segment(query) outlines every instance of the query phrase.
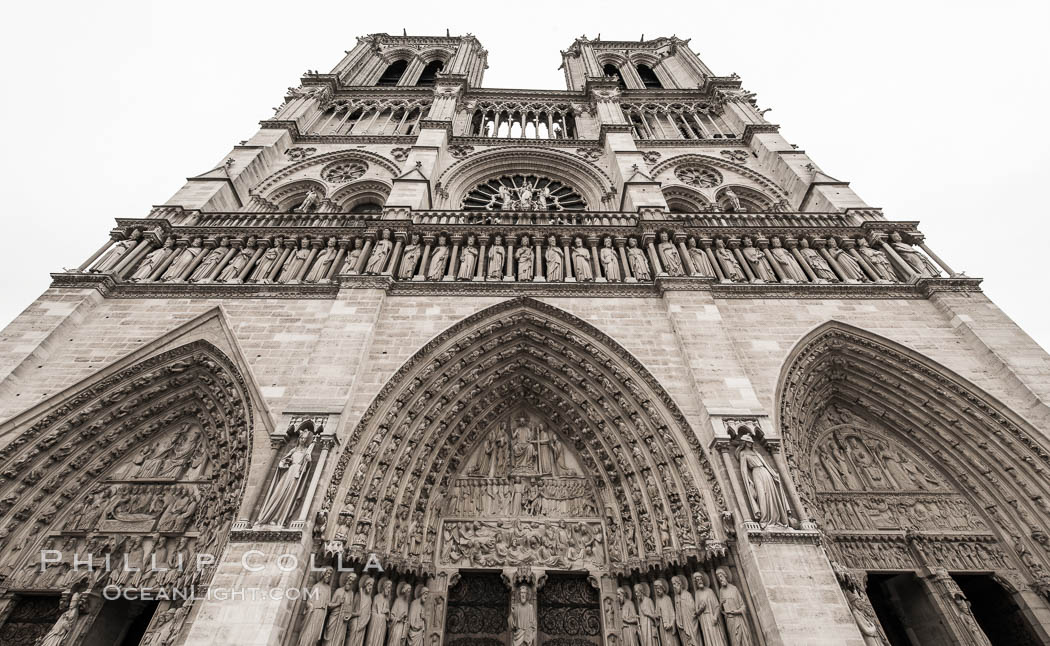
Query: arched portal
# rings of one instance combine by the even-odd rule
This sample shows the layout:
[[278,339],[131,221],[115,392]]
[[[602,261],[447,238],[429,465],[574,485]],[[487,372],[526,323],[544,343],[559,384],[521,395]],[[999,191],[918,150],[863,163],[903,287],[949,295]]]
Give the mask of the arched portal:
[[[891,644],[906,634],[921,642],[982,643],[986,633],[993,643],[1040,643],[1047,638],[1048,544],[1046,529],[1050,524],[1050,484],[1045,475],[1050,459],[1044,437],[1000,403],[942,367],[901,346],[846,325],[832,322],[811,333],[789,357],[779,382],[777,411],[785,452],[801,500],[827,535],[826,545],[859,612],[878,618]],[[986,609],[1003,601],[985,594],[967,599],[960,584],[973,591],[999,589],[1015,612],[1010,629]]]
[[[127,634],[143,634],[152,615],[174,639],[192,603],[131,603],[121,590],[148,591],[152,598],[184,599],[190,586],[207,586],[213,572],[212,564],[198,562],[196,555],[211,555],[217,562],[242,499],[251,449],[252,406],[247,384],[225,353],[206,341],[195,341],[140,361],[78,387],[41,405],[44,414],[6,423],[0,431],[16,438],[0,450],[0,573],[10,615],[18,618],[21,603],[39,604],[47,597],[80,610],[75,639],[102,644],[113,632],[95,635],[94,630],[111,631],[126,623]],[[6,623],[0,629],[3,643],[14,634],[25,637],[27,628]],[[103,602],[102,589],[110,590]]]
[[[558,589],[570,590],[581,581],[601,587],[602,623],[608,633],[619,636],[616,585],[653,580],[702,571],[713,582],[713,565],[729,564],[720,520],[726,506],[706,453],[672,399],[647,370],[616,342],[580,319],[532,299],[514,299],[472,315],[428,343],[390,379],[355,428],[341,456],[324,506],[330,520],[328,547],[359,563],[374,557],[414,577],[436,576],[436,598],[448,598],[450,622],[471,592],[456,584],[485,571],[502,574],[506,583],[524,583],[530,590],[513,589],[508,604],[537,603],[543,608],[561,608],[556,591],[541,592],[548,575],[560,575]],[[431,625],[440,630],[446,618],[439,605]],[[548,634],[566,634],[560,625],[548,624]],[[580,613],[599,612],[581,601]],[[487,639],[498,639],[497,621]],[[483,576],[471,585],[487,586]]]

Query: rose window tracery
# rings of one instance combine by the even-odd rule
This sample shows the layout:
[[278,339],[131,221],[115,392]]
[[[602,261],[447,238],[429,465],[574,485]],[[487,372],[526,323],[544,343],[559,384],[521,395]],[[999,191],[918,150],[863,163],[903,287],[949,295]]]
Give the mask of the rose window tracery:
[[462,208],[466,210],[541,211],[586,210],[586,202],[580,193],[572,187],[550,178],[534,175],[516,174],[518,175],[506,175],[483,182],[470,191],[463,200]]
[[676,169],[675,174],[679,180],[686,184],[703,188],[712,188],[721,184],[723,180],[721,175],[712,168],[700,166],[684,166]]
[[362,176],[367,170],[367,166],[361,162],[355,161],[344,161],[328,166],[322,171],[321,176],[326,182],[333,183],[345,183],[356,179]]

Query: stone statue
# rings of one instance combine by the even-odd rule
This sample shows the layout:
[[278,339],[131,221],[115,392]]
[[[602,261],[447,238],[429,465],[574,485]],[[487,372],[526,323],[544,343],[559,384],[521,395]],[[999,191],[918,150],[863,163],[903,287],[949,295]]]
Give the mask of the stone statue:
[[283,525],[290,520],[289,516],[295,512],[294,506],[306,485],[307,475],[311,464],[313,445],[313,433],[304,429],[300,434],[294,448],[280,460],[257,521],[261,525],[268,524]]
[[255,244],[255,237],[249,239],[247,249],[238,249],[224,268],[220,272],[216,279],[217,282],[226,283],[233,282],[238,280],[241,272],[252,257]]
[[617,600],[620,604],[621,608],[622,636],[622,646],[641,646],[639,635],[639,619],[637,611],[631,598],[631,591],[629,586],[624,586],[617,589]]
[[229,243],[226,238],[222,238],[218,246],[210,251],[197,266],[188,278],[188,282],[196,283],[205,280],[224,257],[229,250]]
[[353,589],[354,584],[357,579],[357,574],[351,571],[345,574],[342,586],[333,593],[330,603],[331,611],[326,621],[323,638],[323,646],[343,646],[347,637],[356,601]]
[[417,234],[412,234],[408,243],[405,247],[400,264],[398,268],[397,277],[403,280],[410,280],[415,273],[416,266],[422,253],[422,247],[420,244],[420,236]]
[[513,646],[536,646],[537,618],[536,609],[531,597],[531,592],[528,586],[523,585],[518,588],[518,596],[517,601],[512,608],[508,623],[511,629]]
[[551,235],[548,239],[548,245],[545,252],[546,270],[545,276],[548,281],[557,282],[563,281],[565,276],[564,271],[564,259],[562,251],[558,246],[555,236]]
[[677,634],[674,602],[669,595],[666,580],[658,578],[653,585],[656,610],[659,620],[659,636],[661,646],[680,646]]
[[283,238],[277,237],[274,242],[274,245],[268,248],[262,255],[258,261],[250,276],[250,280],[262,283],[268,283],[270,273],[282,252]]
[[858,261],[838,245],[837,239],[829,237],[827,243],[827,251],[832,258],[838,265],[847,279],[859,282],[866,282],[867,278],[862,269]]
[[426,280],[440,281],[444,274],[445,265],[448,255],[449,250],[447,246],[445,235],[441,235],[438,240],[437,245],[434,249],[429,260],[429,266],[426,272]]
[[335,237],[330,237],[324,249],[319,253],[310,269],[304,277],[302,282],[309,283],[314,283],[327,282],[327,276],[338,254]]
[[750,433],[744,432],[736,439],[739,443],[738,454],[742,479],[747,496],[752,508],[752,516],[761,526],[772,525],[790,526],[787,501],[780,477],[753,448],[754,440]]
[[776,282],[776,277],[768,260],[765,253],[754,247],[750,237],[743,237],[743,245],[742,254],[751,267],[756,279],[763,282]]
[[362,575],[359,582],[359,587],[353,611],[351,615],[349,630],[345,646],[363,646],[370,621],[373,596],[374,580],[369,575]]
[[178,279],[181,274],[187,269],[202,251],[202,241],[199,237],[193,239],[189,247],[185,248],[168,268],[161,277],[162,282],[170,282]]
[[898,254],[913,270],[920,277],[938,277],[940,272],[927,257],[914,249],[910,244],[904,243],[901,236],[898,232],[895,231],[890,233],[890,245]]
[[717,275],[705,251],[697,247],[697,242],[694,237],[690,237],[687,242],[687,250],[696,275],[706,277],[714,277]]
[[671,578],[671,583],[674,595],[676,624],[683,646],[701,646],[699,627],[694,597],[690,591],[688,583],[685,577],[681,575],[676,575]]
[[149,253],[139,265],[129,279],[132,282],[140,282],[146,280],[173,249],[174,239],[170,236],[164,241],[163,246]]
[[359,237],[354,240],[354,245],[349,254],[347,254],[344,264],[340,271],[343,274],[356,274],[361,257],[364,253],[363,244],[363,239]]
[[531,281],[534,276],[534,261],[535,255],[528,236],[523,236],[520,247],[515,251],[515,260],[517,264],[517,281]]
[[309,241],[305,236],[300,242],[298,249],[295,249],[285,263],[277,278],[277,283],[286,284],[294,281],[298,273],[304,266],[310,254]]
[[388,621],[389,625],[387,640],[387,646],[403,646],[407,636],[409,610],[411,602],[412,586],[408,583],[403,581],[398,584],[396,597],[391,607]]
[[652,279],[648,261],[643,250],[638,247],[638,241],[634,238],[628,238],[628,244],[627,255],[631,270],[635,278],[639,281],[647,281]]
[[472,234],[467,237],[466,242],[461,250],[461,254],[458,273],[457,274],[457,280],[473,280],[477,266],[479,251],[475,244],[475,238]]
[[715,255],[720,261],[726,278],[734,282],[746,282],[747,279],[742,270],[737,260],[731,250],[727,249],[723,240],[717,239],[715,242]]
[[649,595],[648,585],[644,583],[639,583],[634,586],[635,595],[638,601],[639,625],[639,635],[642,646],[660,646],[659,617],[654,604]]
[[602,250],[600,250],[599,257],[606,279],[611,282],[621,282],[621,277],[620,268],[618,256],[616,251],[613,247],[613,241],[609,236],[604,239]]
[[504,211],[513,210],[516,205],[510,188],[505,185],[501,184],[499,188],[499,193],[500,209]]
[[670,241],[667,231],[659,233],[660,242],[657,248],[663,263],[664,269],[669,276],[682,276],[685,274],[680,255],[673,242]]
[[808,282],[808,278],[790,251],[782,247],[781,241],[779,237],[773,237],[771,240],[772,247],[769,252],[774,261],[778,263],[784,276],[784,283],[803,283]]
[[378,589],[372,601],[371,616],[369,623],[366,642],[366,646],[384,646],[388,625],[392,592],[392,581],[384,576],[379,582]]
[[820,256],[818,252],[810,247],[808,241],[804,238],[799,239],[799,252],[813,271],[817,279],[817,282],[838,282],[838,279],[824,258]]
[[501,280],[503,276],[504,264],[506,257],[506,250],[503,244],[501,235],[495,235],[492,244],[489,249],[487,258],[488,264],[486,276],[488,280]]
[[871,248],[865,238],[857,238],[858,251],[866,260],[882,281],[891,282],[896,282],[896,275],[890,261],[883,251]]
[[752,646],[752,640],[750,630],[748,625],[746,605],[738,588],[733,584],[729,571],[724,567],[718,567],[716,571],[716,576],[720,589],[721,605],[731,646]]
[[726,211],[736,212],[740,212],[744,211],[740,200],[736,193],[731,188],[727,187],[723,192],[723,196],[729,203],[729,207]]
[[119,241],[113,244],[90,269],[89,272],[103,273],[111,270],[117,266],[125,255],[135,247],[142,236],[140,229],[134,229],[128,238]]
[[414,598],[409,608],[408,621],[407,646],[423,646],[426,628],[426,620],[425,605],[429,592],[426,586],[422,584],[416,584],[414,591]]
[[299,646],[316,646],[320,640],[324,631],[331,598],[331,588],[330,584],[333,576],[332,568],[326,568],[321,577],[314,585],[303,606],[302,612],[306,615],[304,623],[300,633]]
[[720,619],[720,602],[713,589],[709,586],[707,575],[702,572],[695,572],[693,576],[694,588],[694,603],[699,623],[699,627],[704,646],[726,646],[726,637]]
[[855,591],[851,591],[846,594],[849,605],[855,621],[862,636],[865,646],[886,646],[874,617],[869,615],[864,608],[864,604],[860,597],[859,593]]
[[72,634],[80,617],[80,605],[81,595],[79,592],[71,594],[68,609],[61,614],[56,622],[46,634],[41,642],[39,642],[39,646],[67,646],[69,638]]
[[571,251],[573,271],[578,282],[589,282],[594,280],[594,277],[591,266],[591,259],[590,252],[583,246],[583,242],[581,238],[577,237],[574,241],[574,246]]
[[376,241],[363,273],[367,275],[378,275],[382,273],[393,246],[390,240],[391,233],[389,229],[384,229],[381,233],[380,239]]
[[293,209],[293,212],[298,213],[306,213],[314,210],[320,201],[320,196],[316,191],[311,188],[307,192],[301,204],[297,208]]

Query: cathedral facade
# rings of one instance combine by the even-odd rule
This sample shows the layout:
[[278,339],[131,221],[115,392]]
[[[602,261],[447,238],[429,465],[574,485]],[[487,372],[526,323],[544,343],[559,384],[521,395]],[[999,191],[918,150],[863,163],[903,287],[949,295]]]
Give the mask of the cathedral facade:
[[737,76],[717,76],[677,37],[632,42],[577,39],[561,54],[566,90],[488,89],[481,85],[488,55],[477,38],[373,35],[362,38],[328,74],[308,72],[254,136],[148,213],[119,215],[95,254],[63,273],[0,335],[0,643],[29,645],[540,646],[1022,645],[1050,644],[1050,357],[927,244],[913,214],[883,214],[784,139]]

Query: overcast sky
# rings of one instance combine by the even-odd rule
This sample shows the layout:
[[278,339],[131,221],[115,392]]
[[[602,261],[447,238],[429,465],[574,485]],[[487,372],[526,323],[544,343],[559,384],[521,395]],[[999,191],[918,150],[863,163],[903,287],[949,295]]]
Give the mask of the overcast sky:
[[850,184],[870,205],[882,207],[889,219],[920,220],[929,245],[957,270],[985,278],[984,290],[1045,348],[1050,348],[1046,283],[1050,272],[1046,196],[1050,136],[1044,121],[1050,96],[1050,3],[1038,0],[1023,2],[762,2],[407,2],[231,2],[139,2],[17,2],[5,7],[0,59],[6,96],[0,104],[5,132],[2,165],[7,205],[0,211],[7,241],[0,259],[0,325],[5,325],[49,285],[49,272],[78,265],[105,240],[116,217],[145,217],[151,205],[164,203],[188,177],[219,165],[234,144],[251,136],[307,68],[328,72],[359,35],[376,32],[440,35],[473,32],[490,52],[485,87],[564,89],[559,52],[580,35],[621,40],[677,34],[719,75],[738,73],[788,139],[806,151],[825,172]]

